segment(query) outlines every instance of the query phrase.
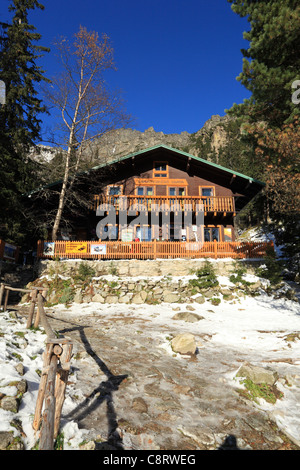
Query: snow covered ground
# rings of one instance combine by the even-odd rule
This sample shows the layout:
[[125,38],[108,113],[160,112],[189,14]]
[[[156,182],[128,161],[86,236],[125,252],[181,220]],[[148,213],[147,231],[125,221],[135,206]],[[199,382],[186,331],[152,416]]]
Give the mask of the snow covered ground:
[[[282,298],[276,299],[263,293],[259,296],[242,298],[236,303],[225,301],[222,297],[219,306],[213,306],[207,301],[203,304],[194,304],[196,313],[205,317],[199,323],[184,323],[185,332],[190,332],[196,335],[204,332],[211,337],[208,345],[202,346],[225,351],[228,347],[244,352],[250,362],[269,365],[274,363],[281,376],[288,379],[289,387],[282,380],[277,386],[285,395],[273,406],[262,400],[258,406],[263,410],[270,412],[280,428],[296,442],[300,444],[300,369],[299,338],[292,341],[287,340],[289,334],[300,333],[300,303]],[[0,431],[13,431],[16,436],[19,432],[10,424],[14,418],[20,419],[25,435],[23,439],[27,450],[34,446],[36,439],[32,425],[40,378],[37,372],[42,370],[42,354],[44,350],[46,337],[42,330],[38,331],[27,330],[25,320],[12,318],[8,312],[0,312],[0,393],[11,396],[16,395],[16,382],[24,378],[28,384],[28,390],[23,396],[18,413],[7,411],[0,408]],[[118,314],[131,315],[134,309],[134,317],[151,319],[151,334],[161,338],[160,325],[170,323],[174,312],[171,304],[151,305],[110,305],[109,308],[103,304],[90,303],[90,304],[72,304],[67,310],[68,317],[93,316],[96,309],[99,316],[109,313],[110,317]],[[80,443],[85,440],[86,431],[78,428],[76,421],[62,422],[66,449],[77,449]],[[76,406],[68,389],[63,411],[67,412]],[[51,312],[57,312],[59,317],[66,309],[64,305],[51,306]],[[14,367],[21,361],[26,369],[22,378]],[[235,375],[236,371],[226,379],[230,385],[237,386]],[[221,285],[231,285],[227,277],[218,277]],[[174,355],[166,338],[164,347],[167,354]],[[84,394],[84,390],[77,390],[77,395]],[[252,282],[256,278],[251,276]]]

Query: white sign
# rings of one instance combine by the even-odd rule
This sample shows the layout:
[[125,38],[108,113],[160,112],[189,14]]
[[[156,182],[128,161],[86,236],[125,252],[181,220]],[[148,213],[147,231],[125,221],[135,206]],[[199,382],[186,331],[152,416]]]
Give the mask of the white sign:
[[45,241],[44,246],[43,254],[49,256],[54,256],[55,243],[53,242],[46,242]]
[[98,255],[106,254],[106,244],[91,244],[91,254],[100,254]]

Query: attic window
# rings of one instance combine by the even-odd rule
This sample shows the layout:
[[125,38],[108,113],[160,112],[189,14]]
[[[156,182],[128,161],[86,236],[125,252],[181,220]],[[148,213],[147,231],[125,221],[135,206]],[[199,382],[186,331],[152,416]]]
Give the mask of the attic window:
[[153,177],[157,178],[158,177],[168,177],[168,167],[167,162],[154,162]]

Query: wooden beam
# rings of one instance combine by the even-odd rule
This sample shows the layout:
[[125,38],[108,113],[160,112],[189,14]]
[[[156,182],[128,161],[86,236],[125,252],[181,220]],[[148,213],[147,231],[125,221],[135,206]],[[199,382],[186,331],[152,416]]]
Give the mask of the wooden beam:
[[234,182],[236,178],[236,174],[233,174],[231,178],[230,183],[229,182],[230,186],[231,186],[233,182]]
[[191,157],[188,157],[187,161],[186,172],[188,172],[190,167],[191,159]]

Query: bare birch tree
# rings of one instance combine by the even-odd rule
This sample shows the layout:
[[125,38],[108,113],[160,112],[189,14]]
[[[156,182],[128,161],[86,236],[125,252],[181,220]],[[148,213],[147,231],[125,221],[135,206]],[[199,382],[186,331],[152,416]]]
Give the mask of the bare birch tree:
[[63,37],[56,45],[58,49],[62,65],[62,72],[56,79],[52,80],[51,86],[46,93],[46,100],[59,111],[61,118],[61,128],[66,138],[65,144],[61,146],[66,150],[63,154],[64,164],[62,183],[59,195],[58,204],[52,228],[52,241],[56,240],[68,194],[71,190],[83,155],[94,140],[114,129],[126,126],[130,120],[129,116],[125,113],[120,93],[110,91],[104,79],[104,72],[114,68],[113,51],[109,38],[104,34],[100,38],[97,32],[88,32],[85,27],[80,27],[72,44]]

